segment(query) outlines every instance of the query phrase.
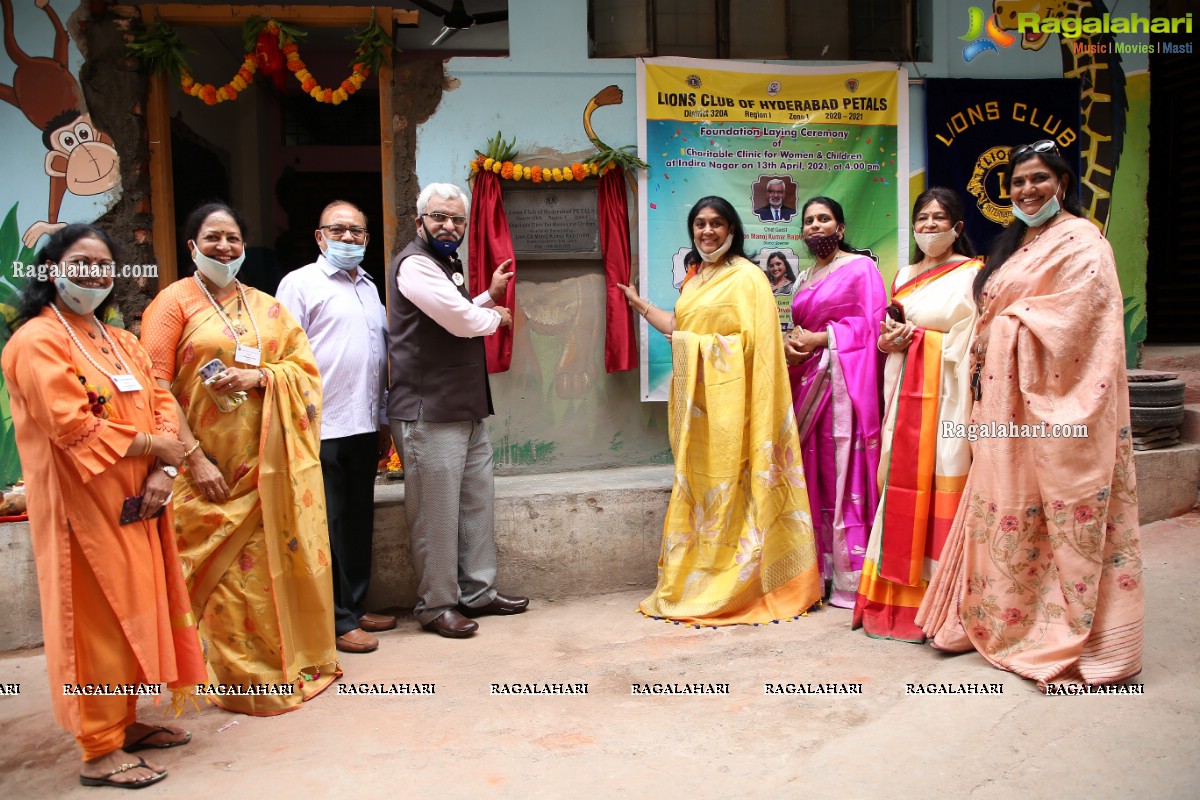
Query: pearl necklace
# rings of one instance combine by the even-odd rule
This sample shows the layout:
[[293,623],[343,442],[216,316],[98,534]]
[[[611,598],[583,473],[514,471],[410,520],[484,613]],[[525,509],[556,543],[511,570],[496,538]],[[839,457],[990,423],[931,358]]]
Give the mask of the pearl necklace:
[[[209,291],[197,273],[194,277],[198,286],[210,302],[222,320],[234,335],[236,339],[240,335],[238,330],[224,312],[223,308]],[[245,295],[243,285],[235,279],[235,284],[242,304],[246,310],[256,337],[256,348],[261,349],[261,338],[258,327]]]
[[[116,377],[99,364],[84,347],[72,328],[65,318],[57,308],[55,302],[48,304],[60,322],[65,328],[73,342],[88,362],[97,370],[117,386]],[[117,347],[108,335],[104,325],[92,314],[93,319],[100,329],[103,339],[112,349],[114,362],[124,374],[128,374],[129,370],[118,354]]]

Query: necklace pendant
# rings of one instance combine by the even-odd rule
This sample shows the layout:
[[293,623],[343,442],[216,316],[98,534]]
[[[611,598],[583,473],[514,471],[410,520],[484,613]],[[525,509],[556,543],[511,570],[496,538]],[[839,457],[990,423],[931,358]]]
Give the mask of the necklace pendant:
[[232,327],[235,333],[239,336],[244,335],[247,331],[246,327],[240,323],[234,323]]

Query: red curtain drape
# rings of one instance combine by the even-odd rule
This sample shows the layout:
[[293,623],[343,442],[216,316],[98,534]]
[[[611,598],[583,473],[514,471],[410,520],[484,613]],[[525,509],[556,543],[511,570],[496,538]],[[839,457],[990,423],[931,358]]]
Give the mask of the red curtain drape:
[[637,350],[633,334],[632,310],[617,283],[629,285],[631,281],[631,260],[625,174],[623,167],[617,166],[599,177],[598,202],[599,229],[605,266],[606,292],[605,366],[608,373],[634,369],[638,364]]
[[[516,267],[512,242],[502,199],[499,178],[491,172],[479,172],[473,194],[468,242],[470,265],[470,290],[472,297],[487,291],[496,268],[506,260],[513,259],[512,269]],[[501,327],[485,340],[488,373],[504,372],[510,369],[513,344],[513,327]],[[516,319],[516,302],[515,297],[516,275],[508,284],[505,301],[501,304],[508,308]]]

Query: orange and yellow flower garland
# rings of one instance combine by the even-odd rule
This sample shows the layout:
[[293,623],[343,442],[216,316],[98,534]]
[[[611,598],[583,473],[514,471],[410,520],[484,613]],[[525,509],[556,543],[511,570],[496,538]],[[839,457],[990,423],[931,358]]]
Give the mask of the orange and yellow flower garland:
[[157,71],[178,71],[181,88],[187,94],[202,100],[209,106],[237,99],[240,93],[250,86],[259,67],[257,57],[252,45],[254,32],[261,29],[279,38],[287,69],[293,73],[304,91],[318,102],[339,105],[360,89],[369,77],[373,65],[377,65],[384,57],[378,26],[374,20],[364,33],[355,37],[360,43],[350,75],[335,88],[326,88],[319,85],[301,58],[294,36],[304,36],[302,32],[292,28],[281,28],[275,20],[249,20],[247,26],[254,25],[247,40],[247,51],[235,77],[220,87],[196,81],[182,57],[183,46],[169,26],[160,23],[128,46],[130,54],[139,57]]
[[308,70],[299,54],[298,46],[290,41],[281,48],[286,57],[287,69],[293,73],[304,91],[319,102],[328,103],[336,106],[343,102],[360,89],[370,74],[370,67],[361,61],[354,63],[352,72],[336,89],[322,88]]
[[210,83],[198,83],[186,68],[181,69],[180,78],[180,86],[185,93],[202,100],[208,105],[214,105],[220,102],[236,100],[239,93],[249,86],[257,69],[257,61],[253,53],[248,53],[235,76],[228,82],[219,88]]
[[482,171],[488,171],[498,175],[501,179],[517,181],[528,180],[534,183],[582,181],[588,177],[603,174],[612,169],[614,165],[599,166],[593,163],[587,164],[576,162],[564,167],[544,167],[538,166],[530,167],[509,161],[503,161],[479,154],[470,164],[472,177]]

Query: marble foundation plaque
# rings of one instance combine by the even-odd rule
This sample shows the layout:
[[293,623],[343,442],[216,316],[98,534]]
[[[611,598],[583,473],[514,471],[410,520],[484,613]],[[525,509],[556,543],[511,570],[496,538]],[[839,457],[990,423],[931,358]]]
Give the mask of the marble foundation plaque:
[[598,194],[594,184],[564,188],[557,184],[552,188],[504,188],[503,199],[515,253],[519,257],[537,259],[594,259],[600,256],[598,221]]

